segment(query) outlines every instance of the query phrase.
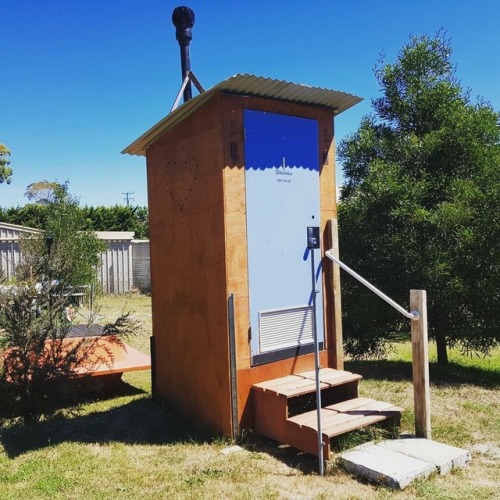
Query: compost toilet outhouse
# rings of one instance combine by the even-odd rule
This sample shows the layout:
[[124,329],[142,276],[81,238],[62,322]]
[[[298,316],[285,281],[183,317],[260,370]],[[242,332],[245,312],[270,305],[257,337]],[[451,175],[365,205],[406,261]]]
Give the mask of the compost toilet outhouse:
[[[153,324],[153,385],[156,396],[167,401],[181,414],[214,433],[230,435],[254,426],[251,388],[253,384],[284,375],[314,369],[314,325],[317,332],[322,367],[343,368],[339,309],[331,265],[322,266],[323,250],[336,246],[336,197],[333,118],[358,102],[359,98],[345,93],[249,75],[240,74],[225,80],[181,105],[129,146],[124,152],[147,157]],[[321,250],[315,251],[311,242],[319,237]],[[310,262],[315,256],[314,273]]]

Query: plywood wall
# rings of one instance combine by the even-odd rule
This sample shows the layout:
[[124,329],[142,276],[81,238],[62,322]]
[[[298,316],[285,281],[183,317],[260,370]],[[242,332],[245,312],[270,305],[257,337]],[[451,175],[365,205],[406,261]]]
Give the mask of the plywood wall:
[[230,406],[225,267],[224,200],[222,188],[222,152],[220,122],[218,111],[218,95],[174,129],[164,134],[147,152],[152,280],[153,333],[155,338],[156,362],[156,388],[160,397],[164,398],[180,413],[214,432],[230,434]]

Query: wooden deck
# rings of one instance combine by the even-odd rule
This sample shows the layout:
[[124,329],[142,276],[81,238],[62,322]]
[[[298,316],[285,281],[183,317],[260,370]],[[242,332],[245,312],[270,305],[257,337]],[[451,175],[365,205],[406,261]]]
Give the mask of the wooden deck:
[[[151,361],[150,356],[137,350],[123,342],[117,341],[111,336],[104,336],[102,337],[86,337],[86,341],[90,340],[91,342],[87,355],[87,359],[73,370],[73,376],[99,376],[115,374],[121,374],[125,372],[146,370],[151,368]],[[68,348],[73,343],[81,340],[76,338],[68,338],[62,341],[68,343]]]
[[[54,340],[46,340],[43,353],[37,357],[37,363],[53,363],[56,367],[64,362],[65,357],[69,355],[73,356],[75,360],[74,365],[71,371],[70,378],[105,376],[111,376],[115,379],[119,378],[125,372],[151,369],[151,357],[131,347],[115,336],[87,336],[85,337],[70,337]],[[9,349],[2,354],[5,361],[7,380],[11,379],[9,365],[16,365],[18,358],[15,349]]]

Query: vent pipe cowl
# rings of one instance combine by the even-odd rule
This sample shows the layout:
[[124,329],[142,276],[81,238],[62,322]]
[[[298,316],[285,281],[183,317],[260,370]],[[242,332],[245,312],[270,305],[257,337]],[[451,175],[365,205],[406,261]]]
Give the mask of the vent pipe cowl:
[[[176,38],[180,46],[181,64],[182,80],[183,82],[191,69],[190,60],[190,55],[189,46],[192,39],[192,30],[195,20],[195,15],[193,10],[188,7],[182,6],[175,8],[172,14],[172,21],[176,29]],[[186,102],[192,98],[191,82],[189,81],[187,84],[183,94],[184,102]]]

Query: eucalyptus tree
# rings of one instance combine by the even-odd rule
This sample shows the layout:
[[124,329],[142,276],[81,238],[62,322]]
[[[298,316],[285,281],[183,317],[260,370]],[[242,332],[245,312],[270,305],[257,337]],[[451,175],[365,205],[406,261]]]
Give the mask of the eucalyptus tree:
[[4,144],[0,144],[0,184],[4,182],[11,184],[12,168],[8,166],[11,164],[9,159],[11,152]]

